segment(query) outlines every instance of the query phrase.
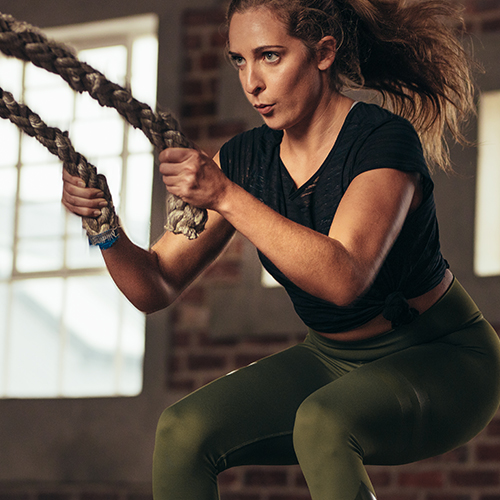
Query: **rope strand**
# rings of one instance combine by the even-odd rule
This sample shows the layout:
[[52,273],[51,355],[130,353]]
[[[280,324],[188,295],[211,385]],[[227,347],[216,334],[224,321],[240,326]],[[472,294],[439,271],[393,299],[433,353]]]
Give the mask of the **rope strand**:
[[[72,89],[80,93],[86,92],[102,106],[113,108],[132,126],[141,130],[158,151],[170,147],[196,147],[182,134],[178,123],[170,113],[160,112],[156,113],[147,105],[136,100],[128,90],[110,81],[100,72],[78,59],[67,46],[46,38],[38,29],[24,22],[18,21],[10,15],[0,13],[0,50],[6,55],[21,59],[62,77]],[[66,134],[44,124],[40,117],[24,106],[16,103],[12,95],[2,90],[2,106],[1,117],[9,119],[27,133],[35,137],[55,155],[64,154],[75,155],[82,159],[80,163],[68,163],[64,160],[64,167],[73,175],[79,175],[86,183],[95,176],[104,187],[99,186],[105,194],[109,195],[108,204],[112,207],[111,197],[105,177],[96,173],[95,168],[73,149]],[[188,205],[179,198],[167,192],[167,219],[165,228],[177,234],[183,234],[190,239],[194,239],[203,231],[207,218],[206,210],[199,209]],[[118,220],[112,208],[112,215],[103,209],[103,215],[95,220],[98,227],[89,229],[93,224],[85,219],[83,224],[89,236],[116,229]],[[73,173],[68,169],[75,164],[79,165]],[[55,146],[56,136],[61,146]],[[61,148],[70,148],[65,151]]]

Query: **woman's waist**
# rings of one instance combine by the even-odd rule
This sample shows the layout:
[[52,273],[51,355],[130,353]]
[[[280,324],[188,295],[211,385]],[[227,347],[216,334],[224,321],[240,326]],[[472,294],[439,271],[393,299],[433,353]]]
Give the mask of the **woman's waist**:
[[[364,324],[348,331],[332,333],[316,332],[325,337],[339,341],[354,341],[367,339],[389,332],[393,327],[391,321],[385,318],[382,313]],[[441,282],[435,288],[418,297],[407,300],[409,307],[415,309],[420,314],[424,313],[440,300],[447,291],[453,281],[453,275],[448,268]]]

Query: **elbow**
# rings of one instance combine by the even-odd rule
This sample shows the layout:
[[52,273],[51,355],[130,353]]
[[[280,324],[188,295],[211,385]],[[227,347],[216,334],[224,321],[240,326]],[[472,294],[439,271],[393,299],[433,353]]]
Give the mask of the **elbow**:
[[164,297],[153,300],[141,300],[131,301],[134,307],[144,314],[149,315],[165,309],[169,307],[175,300],[175,298],[168,297]]
[[369,284],[367,281],[359,277],[351,275],[341,283],[336,288],[332,293],[329,300],[339,307],[350,307],[367,291]]

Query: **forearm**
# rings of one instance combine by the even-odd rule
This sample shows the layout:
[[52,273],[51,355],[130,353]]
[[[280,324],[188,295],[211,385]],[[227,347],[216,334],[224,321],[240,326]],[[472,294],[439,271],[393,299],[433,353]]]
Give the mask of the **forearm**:
[[124,232],[120,228],[120,236],[115,244],[108,249],[101,251],[109,272],[116,285],[132,304],[142,312],[149,313],[165,308],[173,302],[178,295],[174,288],[166,280],[159,265],[157,255],[153,252],[142,249],[131,242]]

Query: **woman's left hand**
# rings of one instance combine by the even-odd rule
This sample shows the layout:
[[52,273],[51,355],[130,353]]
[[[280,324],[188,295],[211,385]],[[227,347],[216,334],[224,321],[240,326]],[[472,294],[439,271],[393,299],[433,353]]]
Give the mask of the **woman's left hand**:
[[202,152],[193,149],[177,148],[169,148],[162,151],[159,156],[160,165],[159,169],[167,190],[191,205],[201,208],[216,210],[224,195],[227,187],[230,182],[220,169],[219,165],[212,159]]

